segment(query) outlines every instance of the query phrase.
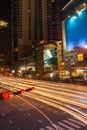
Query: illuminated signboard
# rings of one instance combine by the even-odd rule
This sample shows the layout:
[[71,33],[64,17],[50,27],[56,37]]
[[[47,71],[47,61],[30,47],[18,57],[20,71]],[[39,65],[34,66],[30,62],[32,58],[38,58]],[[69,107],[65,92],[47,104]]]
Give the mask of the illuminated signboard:
[[56,50],[45,50],[43,51],[44,61],[44,66],[56,65],[57,63],[57,57]]
[[65,20],[64,24],[65,28],[65,32],[66,46],[66,50],[70,50],[69,51],[79,47],[80,48],[86,46],[87,46],[87,10],[84,10],[80,11],[80,13],[74,15],[66,20]]

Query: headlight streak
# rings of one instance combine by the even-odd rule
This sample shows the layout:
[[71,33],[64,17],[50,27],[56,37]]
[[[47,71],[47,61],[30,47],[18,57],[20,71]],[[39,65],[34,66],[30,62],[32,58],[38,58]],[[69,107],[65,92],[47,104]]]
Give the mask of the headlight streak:
[[[6,79],[0,78],[0,80],[4,85],[2,86],[6,86],[5,88],[9,90],[9,89],[14,92],[15,91],[25,88],[30,87],[32,85],[33,85],[37,88],[36,89],[33,94],[33,92],[32,92],[28,94],[29,93],[26,93],[29,97],[45,103],[50,105],[54,105],[52,106],[56,107],[54,106],[59,105],[63,107],[63,109],[60,107],[61,108],[55,107],[59,109],[60,109],[60,108],[65,111],[68,113],[70,112],[68,112],[70,109],[71,113],[70,111],[71,116],[73,113],[72,114],[73,110],[75,112],[74,117],[77,112],[78,116],[77,118],[79,118],[79,116],[81,116],[81,120],[83,120],[83,122],[87,123],[87,115],[81,111],[79,109],[79,111],[73,107],[69,105],[71,104],[76,107],[81,106],[79,107],[86,108],[87,108],[87,104],[83,103],[79,101],[76,101],[76,98],[74,102],[73,96],[74,98],[74,96],[82,99],[87,99],[86,96],[82,95],[85,93],[86,95],[87,90],[81,88],[81,90],[79,88],[75,88],[70,86],[70,88],[68,87],[60,86],[61,83],[58,84],[58,85],[54,83],[55,84],[48,83],[41,81],[40,83],[40,81],[35,84],[36,81],[31,80],[32,83],[30,83],[30,80],[22,79],[17,79],[17,78],[15,79],[13,78],[9,80],[9,78],[4,78]],[[64,110],[65,106],[67,108],[65,109],[69,109],[68,110]],[[61,93],[57,92],[58,91],[59,91],[60,89]],[[73,100],[70,99],[71,96]],[[82,89],[83,91],[82,93],[81,91]],[[70,93],[70,97],[69,95]],[[27,82],[24,82],[25,81]],[[48,101],[45,101],[46,100]],[[52,101],[52,104],[51,103]]]
[[[43,91],[41,90],[46,91],[53,93],[55,92],[57,94],[61,95],[65,95],[69,97],[74,97],[81,98],[85,99],[83,98],[85,97],[86,100],[87,98],[87,96],[85,96],[84,97],[79,95],[73,94],[71,90],[70,92],[69,89],[68,91],[64,89],[60,88],[56,88],[52,89],[51,87],[51,90],[44,86],[43,87],[42,89],[40,86],[39,84],[39,87],[36,88],[40,91],[40,90]],[[23,88],[28,87],[31,85],[23,84],[19,85],[19,83],[17,84],[16,82],[15,87],[19,88]],[[12,83],[12,84],[14,88],[14,83]],[[58,90],[62,91],[63,92],[56,91]],[[74,91],[76,92],[73,93],[80,93],[78,92]],[[11,82],[8,84],[11,85]],[[54,90],[54,92],[51,91]],[[69,91],[70,93],[67,92]],[[5,82],[4,83],[5,85]],[[36,86],[36,85],[35,84],[35,86]],[[49,86],[49,88],[50,88],[50,87]],[[44,90],[44,88],[45,88],[45,89]],[[60,89],[61,89],[62,90],[60,90]]]
[[[45,85],[46,83],[47,87],[49,84],[51,87],[58,86],[56,87],[64,88],[68,90],[69,89],[71,90],[74,89],[73,93],[74,92],[77,92],[74,90],[82,91],[87,92],[87,91],[84,86],[81,86],[77,84],[77,85],[70,84],[64,83],[57,82],[59,83],[45,81],[37,80],[31,80],[31,82],[35,84],[40,85],[44,84]],[[29,82],[28,79],[27,82]],[[68,89],[66,88],[68,87]],[[74,86],[74,87],[73,88],[73,86]]]
[[[14,91],[18,91],[20,89],[18,88],[13,88],[15,89],[12,88],[13,93]],[[38,98],[39,96],[40,98],[44,95],[39,94],[38,93]],[[34,95],[30,95],[33,97],[34,97],[35,93],[34,91]],[[61,101],[57,99],[57,98],[55,99],[59,101]],[[46,97],[45,94],[44,96]],[[64,103],[63,100],[62,102]],[[37,92],[39,93],[41,92]],[[67,103],[66,101],[65,103]],[[9,89],[9,88],[8,87],[8,89]],[[10,89],[11,91],[11,88]],[[37,90],[36,89],[36,91],[37,91]],[[51,96],[51,98],[52,98],[52,97]]]
[[[25,86],[29,85],[37,85],[35,86],[39,85],[39,88],[41,86],[45,88],[49,87],[49,89],[57,90],[61,90],[67,92],[75,93],[78,94],[82,94],[82,91],[84,91],[84,92],[87,96],[87,90],[86,89],[82,89],[85,87],[80,87],[80,85],[78,89],[78,85],[74,85],[74,88],[72,84],[68,85],[70,84],[66,84],[61,83],[55,84],[54,82],[54,84],[46,82],[47,81],[42,81],[38,80],[40,81],[34,80],[30,80],[18,78],[9,78],[10,84],[12,81],[13,85],[15,81],[15,85],[21,82],[21,86],[23,82],[23,86],[25,84]],[[6,76],[5,81],[7,80],[8,83],[8,80]],[[28,84],[26,85],[25,83],[26,83]],[[60,85],[62,84],[62,86]],[[70,87],[67,87],[68,86]]]
[[[62,97],[57,95],[59,100],[60,100],[64,102],[69,101],[67,102],[73,104],[73,102],[75,106],[76,105],[78,104],[78,106],[87,108],[87,105],[82,103],[79,103],[75,101],[68,99],[70,100],[66,99],[62,98]],[[36,89],[35,93],[37,91],[37,93],[39,93],[43,95],[41,96],[45,95],[43,96],[48,95],[49,98],[51,98],[50,93],[45,93],[47,92],[43,93],[45,92],[40,92],[38,91]],[[56,95],[52,97],[55,99],[57,99]],[[18,90],[19,88],[23,88],[19,86],[18,89],[16,88],[15,90]],[[11,89],[10,88],[10,90],[11,90]]]
[[[40,101],[45,103],[48,104],[48,102],[46,100],[48,100],[47,97],[46,98],[39,95],[37,96],[37,94],[35,98],[35,94],[32,93],[27,94],[28,97],[32,98],[37,100],[38,99]],[[72,112],[69,112],[69,108],[68,111],[66,111],[67,108],[65,109],[65,107],[67,107],[67,106],[64,106],[63,108],[60,108],[60,107],[56,107],[56,105],[52,105],[52,103],[50,103],[51,102],[55,103],[55,101],[54,100],[49,99],[49,105],[51,105],[59,109],[63,110],[69,113],[69,114],[73,115],[72,113],[73,111]],[[83,120],[83,119],[81,119],[81,116],[80,118],[83,122],[87,123],[86,121]],[[57,105],[63,106],[63,104],[60,105],[58,102],[56,102],[57,103]],[[80,113],[80,111],[76,111],[81,114],[84,115],[84,113]],[[76,116],[76,113],[74,114],[74,116],[76,116],[77,118],[79,118],[79,116]],[[14,91],[16,90],[16,91],[20,89],[14,89],[14,90],[12,89]],[[40,99],[43,99],[44,98],[44,101]],[[75,109],[73,109],[75,111]],[[25,94],[24,94],[25,95]],[[69,107],[69,106],[68,106]],[[70,108],[71,109],[71,108]],[[71,111],[71,110],[70,110]]]
[[[76,94],[82,94],[82,92],[79,92],[77,91],[77,92],[73,90],[67,90],[67,89],[63,89],[61,85],[61,88],[59,88],[57,87],[57,88],[53,88],[54,86],[53,87],[48,86],[49,87],[49,89],[47,89],[47,85],[45,86],[44,85],[39,85],[39,87],[36,88],[40,90],[40,89],[43,89],[44,92],[47,89],[47,91],[50,91],[50,89],[52,89],[55,90],[55,92],[57,92],[59,95],[62,95],[63,94],[63,95],[67,95],[68,97],[74,97],[74,96],[77,97],[77,100],[78,100],[78,98],[83,98],[84,99],[84,97],[81,95],[81,97],[80,97],[80,95],[76,95]],[[21,83],[20,88],[21,88],[21,86],[24,88],[26,87],[29,87],[30,83],[29,84],[23,84]],[[18,86],[19,86],[20,83],[18,82],[18,84],[17,84],[17,81],[15,85],[15,87],[18,87],[19,88]],[[57,90],[59,90],[59,91],[64,91],[59,93]],[[87,96],[85,96],[85,99],[87,99]],[[43,86],[43,88],[42,87],[40,88],[40,86]],[[14,85],[14,82],[13,82]],[[37,85],[34,85],[37,86]],[[67,88],[70,89],[70,88]],[[70,93],[67,93],[70,92]],[[44,89],[45,88],[45,90]],[[73,94],[73,93],[75,93]],[[22,79],[23,80],[23,79]],[[19,80],[18,81],[19,81]],[[24,83],[24,82],[23,82]],[[76,100],[76,99],[75,100]],[[81,100],[80,101],[81,101]]]
[[65,90],[61,91],[62,90],[58,91],[57,92],[58,89],[55,90],[54,88],[54,92],[51,91],[53,90],[51,90],[46,87],[45,89],[43,88],[37,87],[37,90],[41,91],[48,92],[60,95],[68,96],[69,97],[80,98],[85,99],[83,98],[87,99],[87,96],[81,97],[83,96],[75,94],[70,91],[70,93],[66,92]]
[[33,93],[38,94],[42,95],[40,96],[45,96],[49,98],[58,99],[56,100],[62,101],[66,103],[70,103],[70,104],[78,106],[83,108],[87,108],[87,104],[86,104],[79,102],[72,100],[74,99],[69,99],[65,97],[62,97],[57,95],[53,95],[47,92],[48,93],[44,92],[40,92],[37,90]]
[[[72,111],[69,107],[68,109],[67,107],[54,102],[55,101],[52,101],[49,99],[48,98],[44,99],[40,97],[36,96],[38,97],[34,97],[30,95],[32,94],[23,94],[26,96],[31,98],[42,102],[52,106],[56,108],[64,111],[70,114],[71,115],[72,115],[77,118],[81,120],[83,122],[87,124],[87,118],[85,116],[81,115],[77,112],[73,110]],[[49,102],[49,100],[50,100],[50,101]]]
[[87,114],[82,112],[75,108],[71,106],[67,105],[68,108],[72,109],[77,112],[86,117],[87,117]]
[[[39,84],[35,86],[38,86],[39,85],[40,87],[44,87],[45,88],[49,87],[50,89],[53,89],[53,90],[60,90],[60,91],[64,91],[64,92],[71,92],[71,93],[75,93],[75,94],[83,94],[83,92],[80,90],[77,89],[76,90],[72,90],[76,88],[66,88],[67,87],[59,86],[59,85],[54,86],[55,84],[54,85],[51,85],[49,84],[49,85],[46,84],[45,86],[44,84]],[[86,90],[84,90],[84,93],[87,93],[87,91]],[[49,86],[50,85],[50,86]]]
[[[66,103],[67,102],[73,105],[73,104],[77,106],[78,104],[78,106],[83,108],[87,108],[87,105],[83,103],[75,101],[71,99],[67,99],[69,97],[66,97],[66,99],[60,96],[55,94],[56,95],[51,96],[53,95],[47,92],[42,92],[38,90],[36,90],[35,93],[38,94],[42,95],[43,96],[49,96],[47,97],[57,99]],[[24,88],[20,86],[16,86],[18,87],[14,89],[17,90],[21,88],[21,89]],[[10,88],[10,90],[11,90],[11,89]]]

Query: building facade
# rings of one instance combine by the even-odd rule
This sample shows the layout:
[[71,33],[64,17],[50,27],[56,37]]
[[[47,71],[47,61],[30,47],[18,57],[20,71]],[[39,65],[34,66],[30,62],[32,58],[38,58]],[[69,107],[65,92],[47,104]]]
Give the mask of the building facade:
[[87,69],[87,57],[86,59],[87,52],[86,54],[87,48],[87,35],[86,37],[87,31],[87,1],[85,0],[82,1],[78,0],[73,0],[72,2],[72,0],[68,2],[62,9],[62,33],[63,45],[64,55],[65,69],[68,69],[69,72],[71,70],[67,68],[67,66],[71,66],[69,68],[71,67],[72,69],[72,75],[70,76],[77,76],[81,75],[84,79],[84,75],[87,75],[86,71]]
[[[12,19],[11,17],[12,23],[11,21],[12,25],[12,53],[13,51],[12,57],[12,61],[13,65],[23,64],[21,63],[24,62],[26,62],[26,57],[29,57],[32,53],[32,42],[34,38],[34,31],[35,27],[34,29],[35,12],[35,1],[27,0],[15,0],[15,1],[13,0],[12,3]],[[25,61],[24,60],[25,57]]]
[[[49,1],[49,0],[44,0],[42,1],[42,0],[39,0],[38,4],[39,10],[38,11],[40,12],[38,13],[39,15],[37,16],[37,18],[40,24],[39,23],[38,30],[39,30],[39,39],[37,39],[34,45],[36,46],[36,59],[37,59],[36,65],[37,64],[37,73],[39,73],[40,75],[44,75],[45,73],[50,73],[53,72],[54,70],[58,70],[58,64],[59,64],[59,60],[62,60],[62,53],[60,54],[60,58],[58,58],[59,55],[57,55],[57,51],[60,51],[58,50],[59,48],[58,47],[60,45],[62,49],[62,42],[61,41],[62,40],[62,35],[61,35],[60,3],[59,0],[51,0]],[[56,53],[56,56],[54,56],[55,57],[55,61],[53,61],[52,59],[50,59],[48,55],[50,54],[47,54],[47,53],[51,53],[55,55],[54,52]],[[48,62],[47,59],[46,55],[48,56],[48,60],[51,62],[50,60],[52,60],[52,63],[49,64],[49,63],[47,63],[47,65],[46,65],[46,62]],[[58,58],[58,61],[56,62],[56,58]],[[56,62],[55,64],[54,62]],[[44,53],[46,53],[44,54]],[[42,56],[40,57],[40,56]],[[61,45],[60,44],[61,44]],[[59,54],[59,53],[58,53]],[[48,74],[49,75],[49,74]],[[42,77],[42,76],[41,77]]]
[[[16,1],[12,1],[12,53],[13,51],[12,57],[12,61],[13,65],[18,65],[20,60],[20,63],[25,62],[27,62],[26,59],[27,56],[28,58],[31,54],[32,55],[35,62],[37,73],[42,74],[44,73],[44,50],[47,50],[49,44],[49,50],[51,50],[51,48],[55,50],[55,48],[58,49],[58,44],[61,44],[62,47],[62,45],[61,38],[62,40],[61,30],[61,26],[60,11],[60,7],[59,0],[32,0],[14,0]],[[54,45],[54,48],[51,47],[51,45]],[[61,55],[61,60],[62,58],[62,53]],[[57,68],[57,63],[56,66]],[[24,60],[25,58],[25,61]]]

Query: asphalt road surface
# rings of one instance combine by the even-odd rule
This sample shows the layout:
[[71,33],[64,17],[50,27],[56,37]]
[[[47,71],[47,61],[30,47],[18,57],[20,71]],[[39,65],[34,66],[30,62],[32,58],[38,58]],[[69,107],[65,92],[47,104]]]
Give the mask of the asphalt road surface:
[[10,98],[9,99],[5,99],[0,101],[0,130],[87,130],[87,88],[82,86],[64,84],[60,84],[52,83],[41,81],[29,80],[14,78],[2,77],[1,75],[0,80],[0,85],[2,88],[0,89],[0,93],[8,90],[14,93],[14,92],[18,91],[22,89],[31,88],[29,87],[34,86],[36,89],[32,91],[28,92],[24,92],[23,94],[14,95],[12,94]]
[[3,130],[87,130],[87,124],[84,123],[72,116],[65,112],[61,110],[57,109],[56,108],[46,104],[35,100],[31,98],[27,98],[27,97],[20,95],[22,96],[15,96],[9,99],[0,101],[0,129]]

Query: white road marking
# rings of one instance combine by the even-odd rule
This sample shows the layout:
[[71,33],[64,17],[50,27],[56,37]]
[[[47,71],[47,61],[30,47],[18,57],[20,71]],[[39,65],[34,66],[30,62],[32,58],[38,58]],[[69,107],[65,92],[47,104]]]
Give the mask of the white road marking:
[[47,126],[45,127],[49,130],[56,130],[52,128],[53,127]]
[[68,120],[72,121],[73,122],[82,126],[85,126],[85,124],[81,122],[74,119],[69,118]]
[[58,124],[70,130],[77,130],[61,122],[57,122]]
[[74,126],[74,127],[79,129],[80,128],[82,127],[80,126],[79,126],[69,121],[66,120],[62,121],[72,126]]
[[3,112],[2,114],[3,118],[5,115]]
[[56,124],[55,125],[58,129],[59,130],[66,130],[60,126]]
[[31,116],[31,113],[27,113],[28,116]]
[[8,120],[10,121],[8,122],[12,124],[13,123],[12,120]]
[[43,123],[43,121],[39,119],[38,122]]

